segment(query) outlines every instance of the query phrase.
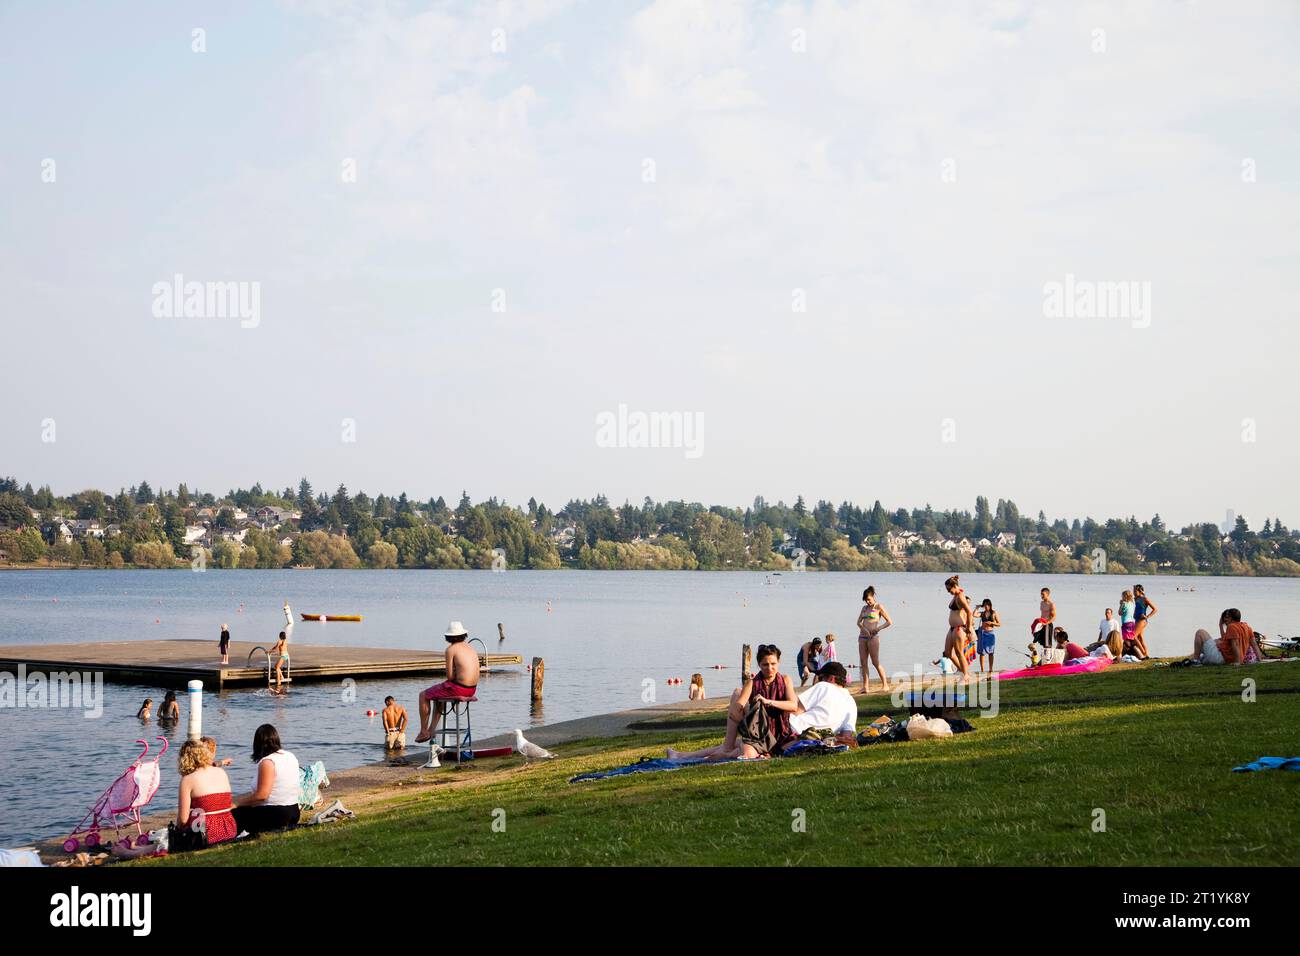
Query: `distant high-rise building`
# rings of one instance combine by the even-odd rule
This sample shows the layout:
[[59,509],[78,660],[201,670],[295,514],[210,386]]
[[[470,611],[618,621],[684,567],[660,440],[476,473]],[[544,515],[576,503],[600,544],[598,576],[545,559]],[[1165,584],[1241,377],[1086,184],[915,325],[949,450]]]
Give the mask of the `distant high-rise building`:
[[1236,522],[1236,515],[1234,510],[1230,508],[1226,510],[1224,525],[1221,526],[1221,532],[1226,535],[1230,533],[1234,530]]

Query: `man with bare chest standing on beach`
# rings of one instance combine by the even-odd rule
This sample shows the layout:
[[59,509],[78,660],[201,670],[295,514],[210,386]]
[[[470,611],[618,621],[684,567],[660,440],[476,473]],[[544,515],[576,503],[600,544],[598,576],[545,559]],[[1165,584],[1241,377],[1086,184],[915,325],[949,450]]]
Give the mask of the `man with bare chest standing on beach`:
[[1047,647],[1051,647],[1054,636],[1054,624],[1056,617],[1056,609],[1049,588],[1043,587],[1040,592],[1040,618],[1046,622],[1041,632],[1044,639],[1042,643]]
[[426,689],[419,694],[420,731],[415,739],[415,743],[423,743],[431,739],[443,714],[444,701],[464,700],[474,697],[480,671],[479,656],[467,643],[468,633],[460,621],[451,621],[444,636],[448,644],[445,658],[447,679]]

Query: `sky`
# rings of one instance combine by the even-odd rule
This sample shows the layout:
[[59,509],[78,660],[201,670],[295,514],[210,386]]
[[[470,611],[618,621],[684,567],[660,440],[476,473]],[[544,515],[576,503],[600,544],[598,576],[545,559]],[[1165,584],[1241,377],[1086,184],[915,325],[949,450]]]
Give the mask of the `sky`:
[[[554,508],[575,497],[683,499],[743,506],[756,496],[969,509],[980,494],[1054,517],[1162,516],[1172,526],[1237,514],[1300,525],[1296,317],[1300,293],[1300,7],[1290,2],[986,3],[577,3],[367,3],[300,0],[274,3],[0,4],[0,284],[6,385],[0,407],[0,472],[66,494],[88,487],[284,488],[306,475],[318,489],[543,501]],[[624,417],[675,412],[694,429],[673,447],[640,447],[636,429],[600,433],[622,407]],[[245,307],[206,293],[232,282]]]

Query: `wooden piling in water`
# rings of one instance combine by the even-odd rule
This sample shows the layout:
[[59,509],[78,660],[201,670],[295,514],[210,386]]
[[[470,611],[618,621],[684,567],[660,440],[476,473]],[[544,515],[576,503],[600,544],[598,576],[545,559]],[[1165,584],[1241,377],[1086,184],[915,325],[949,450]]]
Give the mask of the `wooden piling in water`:
[[544,668],[544,659],[537,657],[533,657],[532,664],[531,701],[536,702],[542,700],[543,694]]
[[752,654],[751,645],[745,643],[742,647],[742,657],[740,682],[743,687],[745,678],[751,671],[751,660]]
[[505,638],[503,624],[499,622],[497,626],[498,626],[499,638],[499,642],[504,642]]

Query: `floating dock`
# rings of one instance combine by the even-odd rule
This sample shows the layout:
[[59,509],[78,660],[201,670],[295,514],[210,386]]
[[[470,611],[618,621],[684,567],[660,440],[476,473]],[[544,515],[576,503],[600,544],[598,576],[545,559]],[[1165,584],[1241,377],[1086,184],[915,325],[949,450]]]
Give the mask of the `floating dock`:
[[[221,664],[215,640],[143,640],[136,641],[0,646],[0,670],[15,671],[21,664],[29,672],[85,671],[102,673],[106,682],[185,688],[190,679],[202,680],[208,690],[242,686],[265,686],[267,682],[266,656],[259,650],[247,667],[250,654],[260,645],[269,651],[273,645],[231,641],[228,665]],[[290,641],[290,674],[294,683],[334,680],[446,674],[445,655],[422,650],[311,645]],[[522,656],[507,654],[479,655],[484,670],[523,663]]]

